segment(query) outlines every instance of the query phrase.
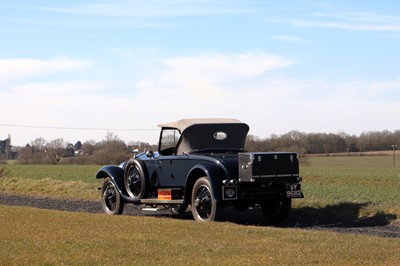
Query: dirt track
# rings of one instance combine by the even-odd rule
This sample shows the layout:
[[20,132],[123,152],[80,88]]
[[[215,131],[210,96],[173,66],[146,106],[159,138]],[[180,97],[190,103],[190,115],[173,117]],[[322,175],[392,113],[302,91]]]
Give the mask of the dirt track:
[[[357,214],[362,205],[345,203],[338,206],[329,207],[321,210],[309,208],[293,209],[288,221],[281,227],[286,228],[298,228],[310,230],[328,230],[343,233],[363,234],[377,236],[395,238],[400,238],[400,225],[392,221],[398,217],[383,214],[363,219],[358,219]],[[45,209],[74,212],[102,213],[100,202],[86,201],[78,201],[36,197],[21,195],[9,195],[0,193],[0,205],[17,206],[26,206]],[[243,212],[236,211],[232,208],[225,208],[222,220],[244,225],[267,226],[259,209],[254,209]],[[123,215],[140,216],[153,216],[169,218],[176,218],[166,209],[156,212],[151,212],[143,211],[138,207],[131,205],[127,205]],[[350,210],[354,213],[344,217],[333,218],[332,214],[339,208],[345,208]],[[179,219],[192,219],[191,212],[186,213]]]

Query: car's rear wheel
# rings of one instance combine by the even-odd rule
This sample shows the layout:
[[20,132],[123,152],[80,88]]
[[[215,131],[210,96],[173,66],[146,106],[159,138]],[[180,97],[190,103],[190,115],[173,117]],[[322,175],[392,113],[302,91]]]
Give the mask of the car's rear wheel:
[[205,222],[218,220],[221,212],[221,208],[220,203],[216,202],[216,201],[212,194],[211,189],[210,180],[206,177],[200,177],[195,183],[192,191],[191,206],[193,216],[196,221],[200,221]]
[[104,179],[104,180],[101,191],[102,195],[102,207],[104,211],[108,214],[113,215],[117,215],[122,214],[122,213],[124,209],[125,203],[112,180],[108,177]]
[[124,182],[126,190],[129,196],[134,199],[141,199],[146,197],[148,192],[148,179],[141,165],[137,160],[133,159],[128,162],[125,168],[124,178]]
[[268,222],[275,225],[281,224],[288,216],[290,212],[291,208],[291,202],[292,204],[291,198],[284,198],[282,199],[275,199],[267,200],[261,204],[261,207],[264,214]]

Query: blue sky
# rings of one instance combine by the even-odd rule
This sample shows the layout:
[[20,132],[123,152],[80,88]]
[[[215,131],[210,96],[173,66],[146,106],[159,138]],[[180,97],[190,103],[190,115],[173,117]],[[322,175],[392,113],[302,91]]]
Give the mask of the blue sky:
[[158,136],[157,124],[192,117],[222,117],[237,118],[249,124],[251,134],[264,138],[294,130],[305,132],[344,132],[357,135],[365,131],[399,130],[400,84],[400,4],[396,1],[256,1],[249,0],[227,1],[196,0],[130,1],[119,0],[53,1],[18,1],[2,1],[0,11],[0,139],[5,139],[10,133],[13,145],[23,145],[39,137],[50,141],[59,137],[69,142],[103,139],[109,130],[125,141],[145,141],[156,144]]

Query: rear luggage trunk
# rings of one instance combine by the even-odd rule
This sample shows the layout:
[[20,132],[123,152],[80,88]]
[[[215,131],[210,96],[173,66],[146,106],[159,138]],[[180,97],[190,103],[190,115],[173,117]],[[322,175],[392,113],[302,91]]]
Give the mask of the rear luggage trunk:
[[277,153],[269,152],[256,152],[252,153],[248,152],[246,153],[238,153],[239,178],[239,182],[250,182],[275,183],[298,182],[299,172],[299,163],[297,154],[289,152],[275,152]]

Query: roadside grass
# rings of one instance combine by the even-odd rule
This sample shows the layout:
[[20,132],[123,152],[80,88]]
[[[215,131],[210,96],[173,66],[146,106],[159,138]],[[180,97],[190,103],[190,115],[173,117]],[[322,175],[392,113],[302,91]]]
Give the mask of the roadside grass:
[[1,258],[0,264],[5,265],[156,265],[328,265],[396,265],[400,260],[400,239],[395,239],[349,234],[342,234],[324,231],[317,231],[259,226],[247,226],[228,223],[199,223],[189,220],[185,220],[151,217],[113,216],[102,214],[72,213],[21,207],[0,206],[0,218],[4,232],[0,240]]

